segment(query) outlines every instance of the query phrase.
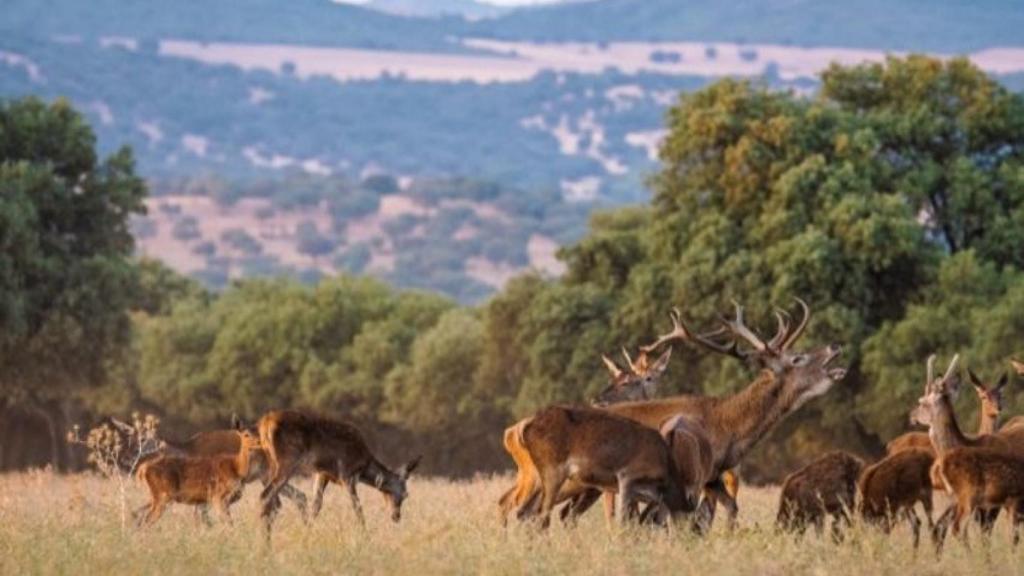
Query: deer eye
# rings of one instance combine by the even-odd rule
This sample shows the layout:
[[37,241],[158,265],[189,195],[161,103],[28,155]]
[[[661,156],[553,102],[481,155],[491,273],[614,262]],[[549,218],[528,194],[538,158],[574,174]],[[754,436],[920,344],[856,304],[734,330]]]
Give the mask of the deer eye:
[[801,366],[806,365],[808,361],[808,357],[802,354],[793,357],[791,361],[793,366]]

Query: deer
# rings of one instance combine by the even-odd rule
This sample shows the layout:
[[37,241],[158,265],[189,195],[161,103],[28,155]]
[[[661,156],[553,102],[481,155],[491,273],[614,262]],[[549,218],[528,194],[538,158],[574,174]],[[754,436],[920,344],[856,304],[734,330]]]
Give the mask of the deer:
[[865,468],[859,478],[857,484],[861,499],[858,509],[862,518],[867,522],[878,525],[887,534],[891,531],[895,517],[903,517],[911,527],[915,549],[919,546],[921,521],[914,508],[919,503],[923,506],[930,530],[934,527],[932,516],[932,487],[930,472],[936,457],[932,451],[918,448],[908,448],[888,455],[881,460]]
[[[911,423],[929,426],[929,435],[937,458],[935,466],[939,467],[941,461],[950,451],[961,448],[984,448],[1007,452],[1024,452],[1017,435],[1021,431],[1010,425],[994,433],[972,437],[964,434],[960,429],[952,403],[958,394],[960,382],[954,373],[960,355],[954,355],[945,374],[939,379],[933,379],[935,355],[931,355],[927,362],[927,378],[924,393],[911,413]],[[956,505],[950,505],[934,526],[933,535],[937,546],[941,547],[948,528],[957,510]],[[977,519],[984,535],[990,534],[999,512],[999,507],[980,508]],[[932,483],[936,488],[945,487],[947,483],[937,482],[937,469],[932,476]]]
[[570,480],[583,487],[616,492],[618,496],[616,515],[622,524],[635,520],[635,503],[644,502],[665,507],[673,516],[696,508],[697,502],[684,494],[677,482],[678,477],[669,447],[658,432],[629,419],[596,409],[553,406],[542,410],[531,418],[522,431],[524,444],[537,471],[541,486],[540,527],[547,528],[550,522],[550,513],[563,491],[563,485]]
[[[597,396],[590,401],[592,406],[604,407],[622,401],[651,399],[655,397],[659,380],[667,368],[672,352],[671,346],[654,361],[650,363],[647,351],[640,351],[635,363],[624,346],[622,352],[626,362],[626,369],[622,368],[606,355],[602,355],[602,360],[611,377],[609,385]],[[517,469],[515,485],[504,493],[499,500],[499,515],[502,525],[507,525],[508,516],[514,509],[520,521],[534,511],[539,498],[530,498],[538,494],[539,482],[535,468],[523,444],[523,431],[532,418],[524,418],[504,431],[503,442],[505,449],[515,462]],[[606,516],[613,512],[606,505]]]
[[[698,335],[684,323],[678,308],[671,311],[673,330],[644,348],[650,351],[677,339],[696,343],[712,351],[732,356],[759,368],[759,374],[743,390],[724,398],[695,395],[680,395],[657,400],[619,403],[606,407],[605,411],[631,419],[653,429],[660,429],[665,420],[681,414],[704,429],[711,447],[712,461],[706,493],[711,502],[723,504],[729,514],[730,527],[734,525],[738,510],[735,501],[724,488],[723,473],[736,467],[745,455],[781,421],[811,400],[828,392],[835,383],[845,377],[846,369],[830,366],[842,353],[838,345],[827,345],[805,353],[791,351],[791,347],[803,333],[809,321],[811,308],[798,298],[804,316],[798,324],[791,324],[786,313],[776,310],[778,329],[773,339],[765,340],[744,324],[744,308],[734,301],[735,319],[720,318],[722,326],[713,332]],[[726,344],[714,338],[724,334],[732,337]],[[709,526],[713,519],[713,503],[708,520]]]
[[[237,454],[240,448],[240,436],[238,430],[247,427],[236,415],[232,415],[231,428],[198,432],[184,441],[178,441],[166,438],[161,438],[146,447],[146,455],[142,461],[162,455],[169,455],[181,457],[208,457]],[[244,479],[244,485],[259,480],[265,487],[269,481],[268,468],[264,452],[260,450],[252,455],[248,473]],[[307,498],[303,492],[288,484],[282,488],[281,494],[293,502],[299,511],[304,522],[308,521]],[[122,437],[134,442],[133,428],[128,424],[110,416],[107,420]],[[202,505],[196,508],[205,524],[210,523],[206,507]],[[253,434],[259,433],[252,427]]]
[[832,516],[832,536],[835,541],[842,540],[841,524],[850,525],[849,511],[854,510],[858,479],[865,463],[858,457],[843,451],[832,451],[818,458],[787,476],[783,482],[776,522],[777,529],[803,534],[809,525],[813,525],[819,536],[823,533],[825,516]]
[[238,499],[246,478],[249,474],[253,455],[261,450],[260,438],[250,430],[239,428],[236,432],[239,447],[235,455],[218,454],[210,456],[180,456],[168,454],[160,454],[142,463],[138,468],[137,477],[146,484],[150,493],[150,503],[134,512],[140,528],[154,523],[161,517],[169,503],[174,502],[195,505],[213,505],[219,512],[226,523],[231,524],[230,505]]
[[967,541],[967,530],[961,532],[963,520],[971,514],[977,517],[994,516],[1001,509],[1006,509],[1010,516],[1012,528],[1012,542],[1015,547],[1020,541],[1020,528],[1024,521],[1024,461],[1019,454],[997,448],[977,447],[955,448],[939,458],[933,469],[933,476],[940,480],[955,500],[952,524],[954,536],[962,536],[966,545]]
[[[980,401],[979,422],[976,436],[991,434],[997,431],[999,427],[999,420],[1003,407],[1003,388],[1008,382],[1007,374],[1003,374],[995,386],[989,387],[984,384],[972,370],[968,369],[968,373],[975,391]],[[933,450],[931,439],[928,432],[908,432],[893,439],[885,446],[888,455],[896,451],[909,448],[917,448],[929,450]]]
[[371,452],[363,435],[358,428],[350,423],[296,410],[279,410],[269,412],[262,416],[257,424],[261,442],[269,463],[270,481],[261,494],[263,518],[268,538],[275,510],[274,502],[277,495],[296,473],[309,467],[318,475],[313,514],[318,514],[323,493],[330,481],[346,489],[359,524],[365,527],[365,520],[357,491],[358,483],[370,485],[383,494],[391,510],[391,520],[396,523],[400,522],[402,505],[408,495],[407,480],[422,458],[418,456],[395,471],[387,467]]

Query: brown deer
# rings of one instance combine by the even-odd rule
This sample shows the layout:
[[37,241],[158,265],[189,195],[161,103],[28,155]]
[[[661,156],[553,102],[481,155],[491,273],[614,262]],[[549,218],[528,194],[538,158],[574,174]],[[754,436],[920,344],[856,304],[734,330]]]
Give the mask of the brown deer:
[[[251,431],[243,428],[236,431],[239,448],[236,454],[231,456],[222,454],[196,457],[161,454],[141,464],[136,476],[148,486],[151,503],[136,511],[139,527],[150,525],[160,518],[169,503],[175,502],[193,505],[214,505],[226,522],[231,523],[229,507],[240,495],[245,479],[250,474],[251,455],[260,451],[260,439]],[[148,512],[141,514],[148,507]]]
[[[655,396],[659,380],[667,368],[672,352],[670,347],[652,363],[648,361],[648,352],[641,351],[635,363],[624,347],[623,354],[627,362],[625,370],[604,354],[601,358],[611,377],[611,382],[591,403],[595,406],[605,406],[622,401],[651,399]],[[521,519],[531,512],[535,512],[540,498],[529,498],[539,494],[539,479],[528,453],[523,444],[523,430],[531,419],[526,417],[504,431],[503,444],[517,466],[516,484],[504,493],[499,500],[499,514],[503,525],[507,523],[508,515],[515,509],[517,518]]]
[[[240,448],[240,437],[238,430],[246,426],[233,414],[231,428],[199,432],[183,441],[161,438],[149,449],[143,461],[162,455],[169,455],[181,457],[210,457],[237,454]],[[269,480],[269,471],[265,455],[262,450],[252,454],[248,473],[244,480],[245,485],[259,480],[265,488]],[[304,522],[308,519],[307,506],[307,499],[304,493],[287,483],[282,489],[280,493],[295,504]],[[129,442],[135,442],[132,426],[115,418],[111,417],[107,420],[122,437],[127,447]],[[197,510],[205,523],[210,524],[206,506],[198,506]],[[259,434],[254,427],[250,429],[255,436]]]
[[[931,355],[927,363],[927,379],[924,394],[911,414],[912,423],[929,426],[929,434],[936,456],[940,460],[950,451],[960,448],[987,448],[1010,452],[1022,450],[1015,437],[1017,431],[1012,427],[1008,427],[995,433],[971,437],[964,434],[960,429],[953,406],[959,387],[960,382],[954,373],[959,356],[954,356],[944,376],[938,379],[933,379],[935,356]],[[953,520],[957,507],[951,504],[935,524],[933,535],[938,546],[942,545],[950,522]],[[998,515],[999,507],[994,508],[983,508],[977,518],[984,534],[990,533]],[[937,490],[945,486],[932,483]]]
[[689,500],[680,489],[669,448],[658,432],[633,421],[591,408],[578,408],[555,406],[540,411],[526,424],[523,431],[524,444],[536,469],[541,485],[541,505],[539,515],[542,528],[548,526],[552,509],[563,492],[563,485],[570,480],[581,486],[606,491],[615,491],[618,495],[617,517],[623,524],[634,519],[635,503],[644,502],[666,507],[673,515],[696,508],[697,500]]
[[261,495],[263,506],[262,516],[266,524],[268,536],[275,509],[273,500],[294,474],[305,468],[310,468],[317,473],[317,496],[314,503],[314,516],[319,512],[319,505],[328,482],[338,483],[347,490],[354,511],[361,524],[365,523],[356,485],[361,482],[374,487],[383,494],[391,509],[391,519],[397,523],[401,517],[401,507],[408,494],[406,485],[408,477],[418,465],[420,458],[415,458],[397,471],[393,471],[378,460],[371,452],[361,432],[349,423],[294,410],[280,410],[266,413],[258,422],[259,435],[269,462],[271,480]]
[[[981,404],[979,412],[979,422],[977,436],[991,434],[999,429],[999,419],[1003,406],[1002,390],[1008,381],[1007,374],[1003,374],[995,386],[987,387],[969,368],[968,372],[973,386]],[[929,450],[933,450],[932,442],[928,432],[908,432],[893,439],[886,446],[887,453],[891,454],[896,451],[909,448],[917,448]]]
[[[706,335],[696,334],[683,323],[678,309],[672,311],[673,330],[645,348],[650,351],[665,343],[677,339],[695,342],[710,350],[739,358],[760,368],[760,373],[747,387],[732,396],[721,398],[692,395],[683,395],[651,401],[621,403],[604,408],[608,412],[629,418],[653,429],[659,429],[665,421],[680,414],[703,428],[711,446],[712,460],[708,496],[726,507],[733,524],[738,510],[735,501],[725,490],[721,477],[724,472],[735,467],[741,460],[776,424],[810,400],[827,392],[834,383],[845,376],[845,369],[829,367],[842,352],[836,345],[824,346],[808,353],[792,352],[791,347],[802,334],[809,320],[810,310],[805,302],[797,300],[805,312],[801,322],[792,326],[785,314],[777,311],[778,331],[771,340],[766,341],[745,325],[742,306],[734,302],[736,317],[732,320],[722,318],[723,327]],[[730,334],[733,339],[727,344],[712,339],[714,334]],[[750,348],[740,348],[740,341]]]
[[[1010,516],[1013,529],[1013,545],[1018,545],[1020,528],[1024,520],[1024,460],[1020,455],[1000,449],[970,447],[953,449],[938,459],[932,474],[942,481],[946,489],[956,500],[952,523],[954,536],[961,535],[962,522],[968,515],[985,516],[997,514],[1000,509],[1006,509]],[[967,534],[965,529],[962,533],[965,544]]]
[[864,469],[858,481],[858,490],[862,497],[858,508],[864,520],[880,526],[885,533],[889,533],[897,516],[906,519],[912,529],[914,548],[919,546],[921,521],[914,508],[919,503],[923,506],[930,529],[934,526],[932,518],[932,487],[930,479],[930,470],[935,460],[933,453],[924,449],[909,448],[889,455]]
[[841,539],[841,524],[850,525],[848,512],[854,510],[857,482],[865,462],[852,454],[840,451],[833,451],[822,456],[787,476],[783,482],[776,524],[779,529],[803,534],[809,524],[814,526],[819,536],[823,533],[825,516],[832,516],[832,533],[835,540]]

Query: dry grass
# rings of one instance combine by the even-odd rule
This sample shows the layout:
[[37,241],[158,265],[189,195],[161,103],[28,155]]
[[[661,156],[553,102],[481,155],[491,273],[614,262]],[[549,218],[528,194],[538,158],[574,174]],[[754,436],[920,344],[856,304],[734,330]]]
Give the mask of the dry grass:
[[[720,522],[711,537],[699,541],[687,534],[637,529],[624,532],[608,530],[598,509],[592,510],[574,530],[555,525],[546,535],[524,526],[502,529],[497,522],[495,501],[510,479],[503,477],[465,482],[420,479],[412,482],[401,525],[391,525],[380,498],[365,486],[360,489],[369,522],[366,531],[357,528],[347,500],[335,486],[329,490],[323,514],[311,528],[304,528],[289,503],[278,521],[271,548],[265,547],[257,514],[257,490],[251,487],[234,510],[235,526],[198,527],[188,507],[174,506],[152,529],[121,531],[117,493],[112,483],[94,475],[63,476],[37,472],[0,477],[0,574],[74,573],[79,574],[212,574],[257,573],[298,574],[366,573],[463,574],[676,574],[709,573],[724,575],[758,574],[965,574],[1022,572],[1019,553],[1010,546],[1005,520],[1000,520],[992,544],[986,549],[974,535],[971,549],[953,542],[939,561],[927,546],[914,555],[905,527],[889,538],[858,526],[845,544],[837,545],[810,535],[801,540],[775,534],[772,527],[778,490],[745,488],[741,493],[740,529],[729,535]],[[138,507],[147,500],[141,487],[133,486],[129,505]],[[307,480],[299,486],[308,491],[311,487]]]

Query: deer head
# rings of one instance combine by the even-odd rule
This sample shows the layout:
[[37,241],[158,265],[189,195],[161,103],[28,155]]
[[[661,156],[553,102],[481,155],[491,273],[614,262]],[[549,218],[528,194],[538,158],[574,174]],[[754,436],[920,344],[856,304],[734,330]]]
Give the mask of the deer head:
[[659,380],[667,368],[672,352],[670,347],[652,363],[648,358],[648,352],[642,349],[635,362],[624,347],[622,351],[625,359],[627,368],[623,369],[607,356],[603,354],[602,359],[611,376],[611,383],[598,395],[590,402],[595,406],[604,406],[620,402],[635,401],[651,399],[655,397]]
[[[648,352],[669,341],[677,339],[692,342],[712,351],[735,357],[757,368],[770,371],[785,383],[785,392],[794,399],[794,409],[811,399],[826,393],[835,382],[845,377],[846,370],[842,368],[831,368],[830,364],[842,353],[839,345],[830,345],[806,352],[795,352],[792,347],[805,331],[810,317],[810,308],[802,299],[795,299],[803,313],[801,320],[794,324],[789,313],[781,309],[776,309],[777,331],[771,339],[765,340],[745,324],[743,306],[734,301],[735,318],[720,317],[720,329],[699,335],[684,323],[678,309],[674,308],[670,314],[673,324],[673,330],[650,345],[640,348]],[[722,342],[717,338],[724,335],[728,339]]]
[[418,456],[394,472],[387,472],[378,476],[375,483],[377,488],[382,494],[391,511],[391,520],[397,524],[401,519],[401,510],[404,500],[408,497],[407,480],[411,474],[418,466],[423,456]]
[[930,427],[937,418],[940,411],[948,408],[958,393],[960,383],[956,371],[959,355],[954,355],[944,375],[938,379],[934,378],[934,365],[937,357],[933,354],[927,360],[927,373],[924,394],[918,399],[918,404],[912,411],[910,417],[911,423]]
[[1002,391],[1008,380],[1008,374],[1004,372],[994,386],[990,388],[985,385],[971,369],[968,369],[968,375],[981,403],[981,413],[983,418],[987,419],[996,420],[1001,413],[1003,405]]

